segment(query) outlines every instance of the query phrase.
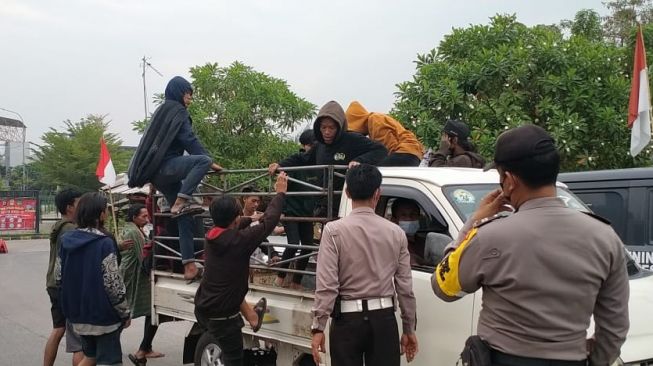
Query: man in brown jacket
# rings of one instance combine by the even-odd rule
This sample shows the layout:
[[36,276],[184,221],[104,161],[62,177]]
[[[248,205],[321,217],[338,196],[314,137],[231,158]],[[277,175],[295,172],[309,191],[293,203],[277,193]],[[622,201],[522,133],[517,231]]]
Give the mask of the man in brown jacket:
[[[346,177],[346,195],[352,199],[353,210],[347,217],[325,224],[318,254],[316,287],[314,309],[312,351],[315,363],[320,364],[319,351],[325,352],[325,339],[324,332],[329,315],[333,318],[330,331],[330,347],[331,365],[336,366],[375,366],[400,366],[400,354],[405,353],[407,361],[411,362],[418,350],[416,334],[416,302],[412,288],[412,275],[406,235],[397,225],[375,214],[374,209],[380,197],[381,172],[375,167],[365,163],[348,170]],[[399,342],[397,322],[394,315],[397,302],[401,310],[403,334]]]
[[[610,226],[601,219],[568,207],[557,197],[556,184],[560,157],[553,140],[543,129],[534,125],[527,125],[504,132],[497,140],[494,161],[500,175],[501,190],[496,190],[483,199],[478,209],[465,225],[453,247],[437,267],[432,279],[432,286],[437,296],[447,301],[454,301],[483,287],[482,307],[477,328],[478,336],[490,346],[492,366],[531,365],[570,366],[585,366],[587,357],[591,366],[610,366],[618,356],[629,327],[628,308],[629,286],[623,244]],[[515,213],[506,217],[497,213],[508,203],[516,209]],[[593,341],[587,342],[587,331],[592,315],[595,323]]]
[[482,156],[475,152],[475,148],[469,140],[470,134],[470,130],[466,122],[458,120],[448,120],[443,129],[439,150],[432,154],[429,162],[429,166],[434,167],[456,167],[479,168],[484,168],[485,162]]
[[195,297],[195,314],[199,323],[215,337],[223,353],[223,361],[226,366],[243,366],[243,344],[241,328],[245,325],[239,312],[248,290],[249,266],[250,256],[274,229],[279,221],[287,188],[287,174],[282,172],[277,178],[275,189],[277,194],[268,206],[258,225],[251,226],[251,218],[242,217],[242,208],[237,200],[230,196],[224,196],[212,202],[210,212],[215,226],[206,234],[204,274]]

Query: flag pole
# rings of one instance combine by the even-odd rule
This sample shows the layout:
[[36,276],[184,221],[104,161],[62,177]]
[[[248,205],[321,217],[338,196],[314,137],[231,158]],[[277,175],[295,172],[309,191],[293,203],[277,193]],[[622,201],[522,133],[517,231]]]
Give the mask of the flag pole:
[[115,207],[111,188],[110,184],[108,189],[111,207],[112,218],[114,229],[114,235],[116,240],[118,240],[118,231],[116,215],[115,211]]

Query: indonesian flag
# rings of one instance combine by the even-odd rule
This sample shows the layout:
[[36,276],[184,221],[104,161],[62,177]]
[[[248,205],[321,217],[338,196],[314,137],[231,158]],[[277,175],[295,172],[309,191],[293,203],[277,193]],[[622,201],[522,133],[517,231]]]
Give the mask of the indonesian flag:
[[103,138],[101,138],[100,143],[100,156],[98,164],[96,170],[96,175],[100,182],[111,186],[115,184],[116,178],[116,173],[107,147]]
[[651,139],[651,107],[648,76],[645,51],[641,26],[637,31],[634,61],[634,65],[629,103],[628,126],[631,130],[631,142],[630,153],[634,157],[640,153],[649,143]]

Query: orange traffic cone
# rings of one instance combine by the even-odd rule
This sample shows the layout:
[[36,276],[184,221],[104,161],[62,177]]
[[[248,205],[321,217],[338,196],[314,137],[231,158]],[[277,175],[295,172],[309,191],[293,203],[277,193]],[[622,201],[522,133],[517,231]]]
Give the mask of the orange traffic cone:
[[3,254],[8,253],[8,248],[5,240],[1,239],[0,240],[0,254]]

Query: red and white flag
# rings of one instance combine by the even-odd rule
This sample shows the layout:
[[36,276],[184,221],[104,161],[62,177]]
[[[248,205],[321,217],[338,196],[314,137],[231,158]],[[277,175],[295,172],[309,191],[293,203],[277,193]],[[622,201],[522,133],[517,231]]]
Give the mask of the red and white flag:
[[651,107],[648,76],[645,51],[641,27],[638,28],[637,33],[632,80],[629,103],[628,122],[628,127],[631,128],[631,140],[630,153],[634,157],[640,153],[649,143],[651,139]]
[[98,164],[96,170],[96,175],[100,182],[111,186],[115,184],[116,178],[116,174],[109,152],[107,147],[103,138],[101,138],[100,143],[100,156]]

